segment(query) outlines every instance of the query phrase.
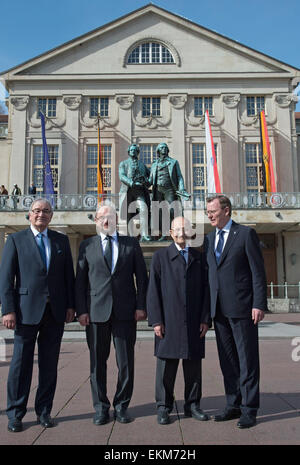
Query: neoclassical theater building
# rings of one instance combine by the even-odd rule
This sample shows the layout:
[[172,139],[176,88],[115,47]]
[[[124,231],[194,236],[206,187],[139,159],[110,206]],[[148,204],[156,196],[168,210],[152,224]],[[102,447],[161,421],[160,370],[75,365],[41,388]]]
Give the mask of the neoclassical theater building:
[[[300,276],[300,165],[294,112],[297,99],[293,91],[300,81],[300,70],[154,5],[150,4],[2,73],[9,96],[7,139],[0,141],[1,184],[5,184],[10,194],[16,182],[23,194],[14,210],[11,197],[0,210],[0,251],[7,235],[27,226],[28,188],[32,180],[41,193],[43,166],[41,124],[38,114],[40,109],[46,114],[46,135],[58,206],[52,221],[53,227],[69,235],[75,262],[80,241],[88,235],[96,233],[94,224],[88,217],[94,210],[94,195],[97,190],[97,115],[100,115],[100,124],[105,192],[118,199],[119,185],[118,164],[126,158],[129,144],[136,143],[140,146],[140,157],[149,167],[155,158],[158,143],[167,142],[171,156],[179,161],[187,191],[193,194],[194,205],[203,209],[207,188],[205,133],[205,110],[209,112],[222,190],[232,198],[234,220],[255,228],[260,236],[269,283],[295,285],[288,289],[291,297],[298,297]],[[278,192],[267,196],[262,192],[259,117],[260,109],[265,111]],[[205,232],[211,227],[205,218]]]

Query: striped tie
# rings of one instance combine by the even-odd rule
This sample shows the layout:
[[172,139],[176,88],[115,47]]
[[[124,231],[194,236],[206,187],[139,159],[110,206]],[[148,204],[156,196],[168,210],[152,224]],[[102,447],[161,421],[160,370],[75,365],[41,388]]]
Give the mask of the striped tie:
[[221,257],[223,249],[224,243],[224,232],[223,230],[219,230],[218,234],[219,236],[219,238],[217,246],[215,250],[215,253],[217,264],[219,264]]

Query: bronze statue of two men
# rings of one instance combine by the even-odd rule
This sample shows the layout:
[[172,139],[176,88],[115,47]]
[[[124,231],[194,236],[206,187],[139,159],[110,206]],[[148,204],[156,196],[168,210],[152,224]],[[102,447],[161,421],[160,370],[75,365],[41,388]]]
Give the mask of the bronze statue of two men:
[[[127,222],[130,235],[134,235],[132,218],[136,215],[138,209],[140,220],[140,240],[146,242],[151,240],[149,233],[149,229],[150,213],[153,213],[153,208],[150,208],[151,202],[153,206],[156,202],[160,203],[165,201],[170,205],[177,201],[181,203],[181,199],[189,199],[190,195],[185,191],[183,178],[178,161],[169,156],[169,149],[166,143],[161,143],[156,147],[157,159],[153,162],[150,170],[143,162],[139,160],[139,148],[135,143],[128,147],[128,159],[121,162],[119,166],[119,177],[121,182],[120,197],[120,212],[121,218],[127,218]],[[160,210],[160,241],[165,240],[167,229],[162,230],[162,219]],[[174,216],[174,212],[171,208],[168,223],[170,224]],[[152,198],[150,202],[149,188],[152,186]]]

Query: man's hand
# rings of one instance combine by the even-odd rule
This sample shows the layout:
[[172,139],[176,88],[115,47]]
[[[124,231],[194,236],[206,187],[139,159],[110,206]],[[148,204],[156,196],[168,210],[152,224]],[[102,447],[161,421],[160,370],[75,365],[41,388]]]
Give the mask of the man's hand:
[[81,314],[78,318],[79,323],[83,326],[86,326],[90,324],[90,318],[88,313],[84,313],[86,314]]
[[13,312],[5,315],[3,315],[2,322],[3,325],[8,329],[14,329],[16,325],[16,314],[17,313]]
[[164,325],[162,324],[154,326],[154,329],[155,335],[161,339],[164,337],[165,329]]
[[204,323],[201,323],[200,326],[200,338],[203,338],[206,334],[208,330],[209,327],[208,324]]
[[254,324],[256,324],[262,320],[263,320],[264,316],[264,311],[263,311],[259,309],[253,308],[252,311],[252,319],[254,322]]
[[136,310],[135,315],[135,320],[137,321],[141,321],[146,320],[147,316],[147,315],[146,311],[142,310]]
[[75,314],[75,310],[72,308],[68,308],[67,310],[65,322],[68,323],[72,322],[74,319]]

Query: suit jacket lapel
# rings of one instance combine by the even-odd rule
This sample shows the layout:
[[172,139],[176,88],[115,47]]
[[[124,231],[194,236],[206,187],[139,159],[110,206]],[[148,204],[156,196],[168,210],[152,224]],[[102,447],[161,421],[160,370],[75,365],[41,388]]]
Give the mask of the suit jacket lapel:
[[230,230],[229,235],[228,237],[219,262],[218,266],[220,266],[226,257],[230,248],[233,244],[238,233],[238,224],[233,221]]
[[122,259],[123,258],[125,254],[126,244],[126,239],[124,236],[120,236],[118,232],[117,234],[118,240],[118,256],[116,264],[112,274],[114,275],[121,265]]

